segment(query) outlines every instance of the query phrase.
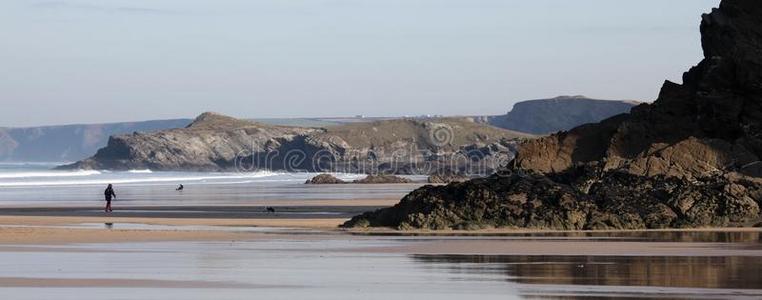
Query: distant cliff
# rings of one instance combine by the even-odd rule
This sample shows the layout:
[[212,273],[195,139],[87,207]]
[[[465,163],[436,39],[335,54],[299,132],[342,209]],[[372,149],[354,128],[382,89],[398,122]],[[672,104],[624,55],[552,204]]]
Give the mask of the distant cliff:
[[159,120],[139,122],[133,122],[102,124],[74,125],[51,126],[20,128],[0,128],[0,161],[76,161],[90,156],[98,149],[106,145],[108,140],[108,136],[136,132],[149,132],[159,130],[184,127],[191,122],[191,119],[175,119],[171,120]]
[[570,129],[583,124],[596,123],[604,119],[627,112],[639,102],[629,101],[599,100],[587,98],[583,96],[561,96],[556,98],[524,101],[516,103],[511,111],[504,115],[487,117],[486,121],[491,125],[506,129],[535,134],[547,134]]
[[513,158],[515,140],[533,136],[460,119],[451,118],[424,120],[402,119],[350,124],[323,128],[312,128],[270,125],[238,119],[213,113],[204,113],[185,128],[160,131],[153,133],[139,133],[113,136],[105,147],[101,149],[92,157],[61,168],[106,169],[135,169],[217,171],[228,170],[267,169],[295,171],[325,172],[329,171],[371,173],[382,172],[408,174],[430,173],[437,170],[445,169],[469,172],[488,173]]

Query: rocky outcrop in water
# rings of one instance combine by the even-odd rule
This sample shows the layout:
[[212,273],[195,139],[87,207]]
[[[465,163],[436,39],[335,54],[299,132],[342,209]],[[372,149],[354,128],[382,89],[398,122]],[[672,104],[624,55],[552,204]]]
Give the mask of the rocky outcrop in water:
[[635,107],[630,114],[617,116],[598,123],[585,125],[547,137],[523,143],[513,163],[505,171],[487,178],[440,187],[425,187],[408,194],[397,206],[358,216],[346,223],[346,227],[382,226],[431,229],[497,227],[511,226],[553,229],[625,229],[714,226],[749,226],[758,223],[762,193],[760,156],[762,151],[762,1],[726,0],[711,13],[703,16],[701,28],[705,59],[684,75],[682,85],[666,81],[656,102]]
[[307,128],[269,125],[236,119],[213,113],[204,113],[185,128],[162,131],[148,134],[138,133],[112,137],[105,148],[101,149],[92,157],[61,168],[102,169],[124,170],[129,169],[217,171],[225,170],[245,171],[261,169],[282,170],[297,172],[336,172],[382,174],[427,174],[444,166],[469,169],[474,172],[485,173],[504,165],[513,157],[516,141],[532,136],[455,118],[423,120],[404,119],[351,124],[322,128]]
[[353,181],[353,183],[364,184],[396,184],[413,183],[413,181],[409,179],[397,176],[391,175],[369,175],[367,177]]
[[320,174],[306,181],[305,184],[342,184],[346,183],[346,182],[332,175],[328,174]]
[[360,184],[396,184],[413,183],[413,181],[409,179],[402,177],[391,175],[369,175],[361,179],[354,180],[350,182],[347,182],[329,174],[320,174],[310,179],[305,182],[307,184],[345,184],[349,183]]

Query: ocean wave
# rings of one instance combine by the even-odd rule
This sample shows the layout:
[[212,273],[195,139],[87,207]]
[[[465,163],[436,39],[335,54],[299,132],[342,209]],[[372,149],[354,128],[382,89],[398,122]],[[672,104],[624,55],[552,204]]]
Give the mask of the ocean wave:
[[13,167],[22,166],[58,166],[65,165],[73,163],[74,162],[0,162],[0,167],[9,166]]
[[[136,173],[127,171],[123,172],[118,172],[102,173],[98,171],[77,171],[70,173],[75,173],[95,175],[101,175],[86,178],[71,180],[51,180],[46,178],[46,180],[25,180],[33,176],[27,176],[32,173],[24,173],[6,177],[0,177],[0,179],[12,179],[8,181],[0,181],[0,186],[5,187],[46,186],[67,186],[90,185],[119,184],[152,184],[205,183],[228,183],[231,181],[245,181],[253,179],[281,176],[285,177],[281,181],[288,181],[293,179],[289,176],[282,176],[288,174],[268,171],[263,171],[247,173],[200,173],[154,172],[148,173],[140,172]],[[64,172],[56,172],[52,171],[46,173],[53,174],[59,174]],[[36,176],[39,177],[58,177],[56,176]],[[0,173],[0,176],[11,175]],[[14,179],[24,179],[23,181],[13,180]]]
[[126,172],[130,173],[139,174],[144,174],[153,173],[153,171],[149,169],[143,169],[141,170],[129,170]]
[[99,171],[93,170],[78,170],[76,171],[43,171],[21,172],[0,172],[0,179],[30,178],[53,177],[82,177],[103,174]]

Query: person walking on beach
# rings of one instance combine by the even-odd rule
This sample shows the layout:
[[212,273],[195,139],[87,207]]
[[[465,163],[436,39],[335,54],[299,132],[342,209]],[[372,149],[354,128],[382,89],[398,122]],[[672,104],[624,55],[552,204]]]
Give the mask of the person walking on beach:
[[108,184],[108,185],[104,193],[106,203],[105,212],[111,212],[113,211],[111,205],[112,198],[113,198],[117,197],[113,189],[112,184]]

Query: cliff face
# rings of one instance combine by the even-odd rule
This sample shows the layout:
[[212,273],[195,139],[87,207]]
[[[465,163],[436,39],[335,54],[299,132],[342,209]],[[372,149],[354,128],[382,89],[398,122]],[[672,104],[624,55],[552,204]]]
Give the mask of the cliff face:
[[134,132],[149,132],[172,128],[182,128],[192,121],[188,119],[176,119],[174,120],[162,120],[104,124],[70,125],[18,128],[0,128],[0,161],[74,161],[88,157],[107,144],[109,136]]
[[535,134],[548,134],[570,129],[584,124],[595,123],[613,116],[629,112],[631,108],[639,103],[631,101],[598,100],[580,96],[561,96],[556,98],[524,101],[516,103],[511,111],[505,115],[489,117],[488,121],[491,125],[507,129]]
[[760,177],[759,158],[762,154],[761,124],[762,120],[762,54],[762,23],[761,18],[762,2],[735,0],[722,2],[721,7],[704,16],[701,28],[705,59],[683,76],[684,85],[665,82],[658,99],[651,105],[645,104],[633,108],[629,116],[607,120],[598,124],[576,128],[568,132],[530,142],[523,146],[516,161],[519,168],[543,173],[562,172],[580,164],[597,163],[605,170],[619,170],[642,176],[664,175],[694,178],[708,175],[718,171],[731,171]]
[[458,119],[416,120],[395,120],[353,124],[323,128],[306,128],[268,125],[236,119],[212,113],[204,113],[186,128],[163,131],[149,134],[134,134],[111,137],[106,148],[101,149],[92,157],[63,168],[116,169],[189,170],[204,170],[209,171],[232,170],[267,169],[291,171],[334,172],[425,174],[454,164],[454,169],[477,168],[469,171],[489,172],[513,158],[514,140],[531,136]]
[[66,167],[86,169],[115,169],[119,170],[140,169],[167,170],[206,170],[231,169],[235,167],[236,157],[247,154],[249,150],[257,151],[275,147],[279,144],[292,142],[299,135],[312,131],[314,129],[271,126],[237,119],[212,113],[206,113],[199,116],[185,128],[165,130],[152,133],[135,133],[110,137],[107,146],[98,150],[94,156]]
[[344,226],[389,226],[401,228],[462,228],[506,226],[565,229],[651,228],[711,226],[750,226],[760,221],[760,204],[762,200],[762,167],[759,162],[762,149],[762,2],[750,0],[725,0],[712,13],[703,16],[701,29],[705,59],[684,75],[682,85],[666,81],[656,102],[635,107],[629,115],[622,115],[522,144],[511,167],[489,178],[441,187],[425,187],[408,195],[397,206],[356,217]]

